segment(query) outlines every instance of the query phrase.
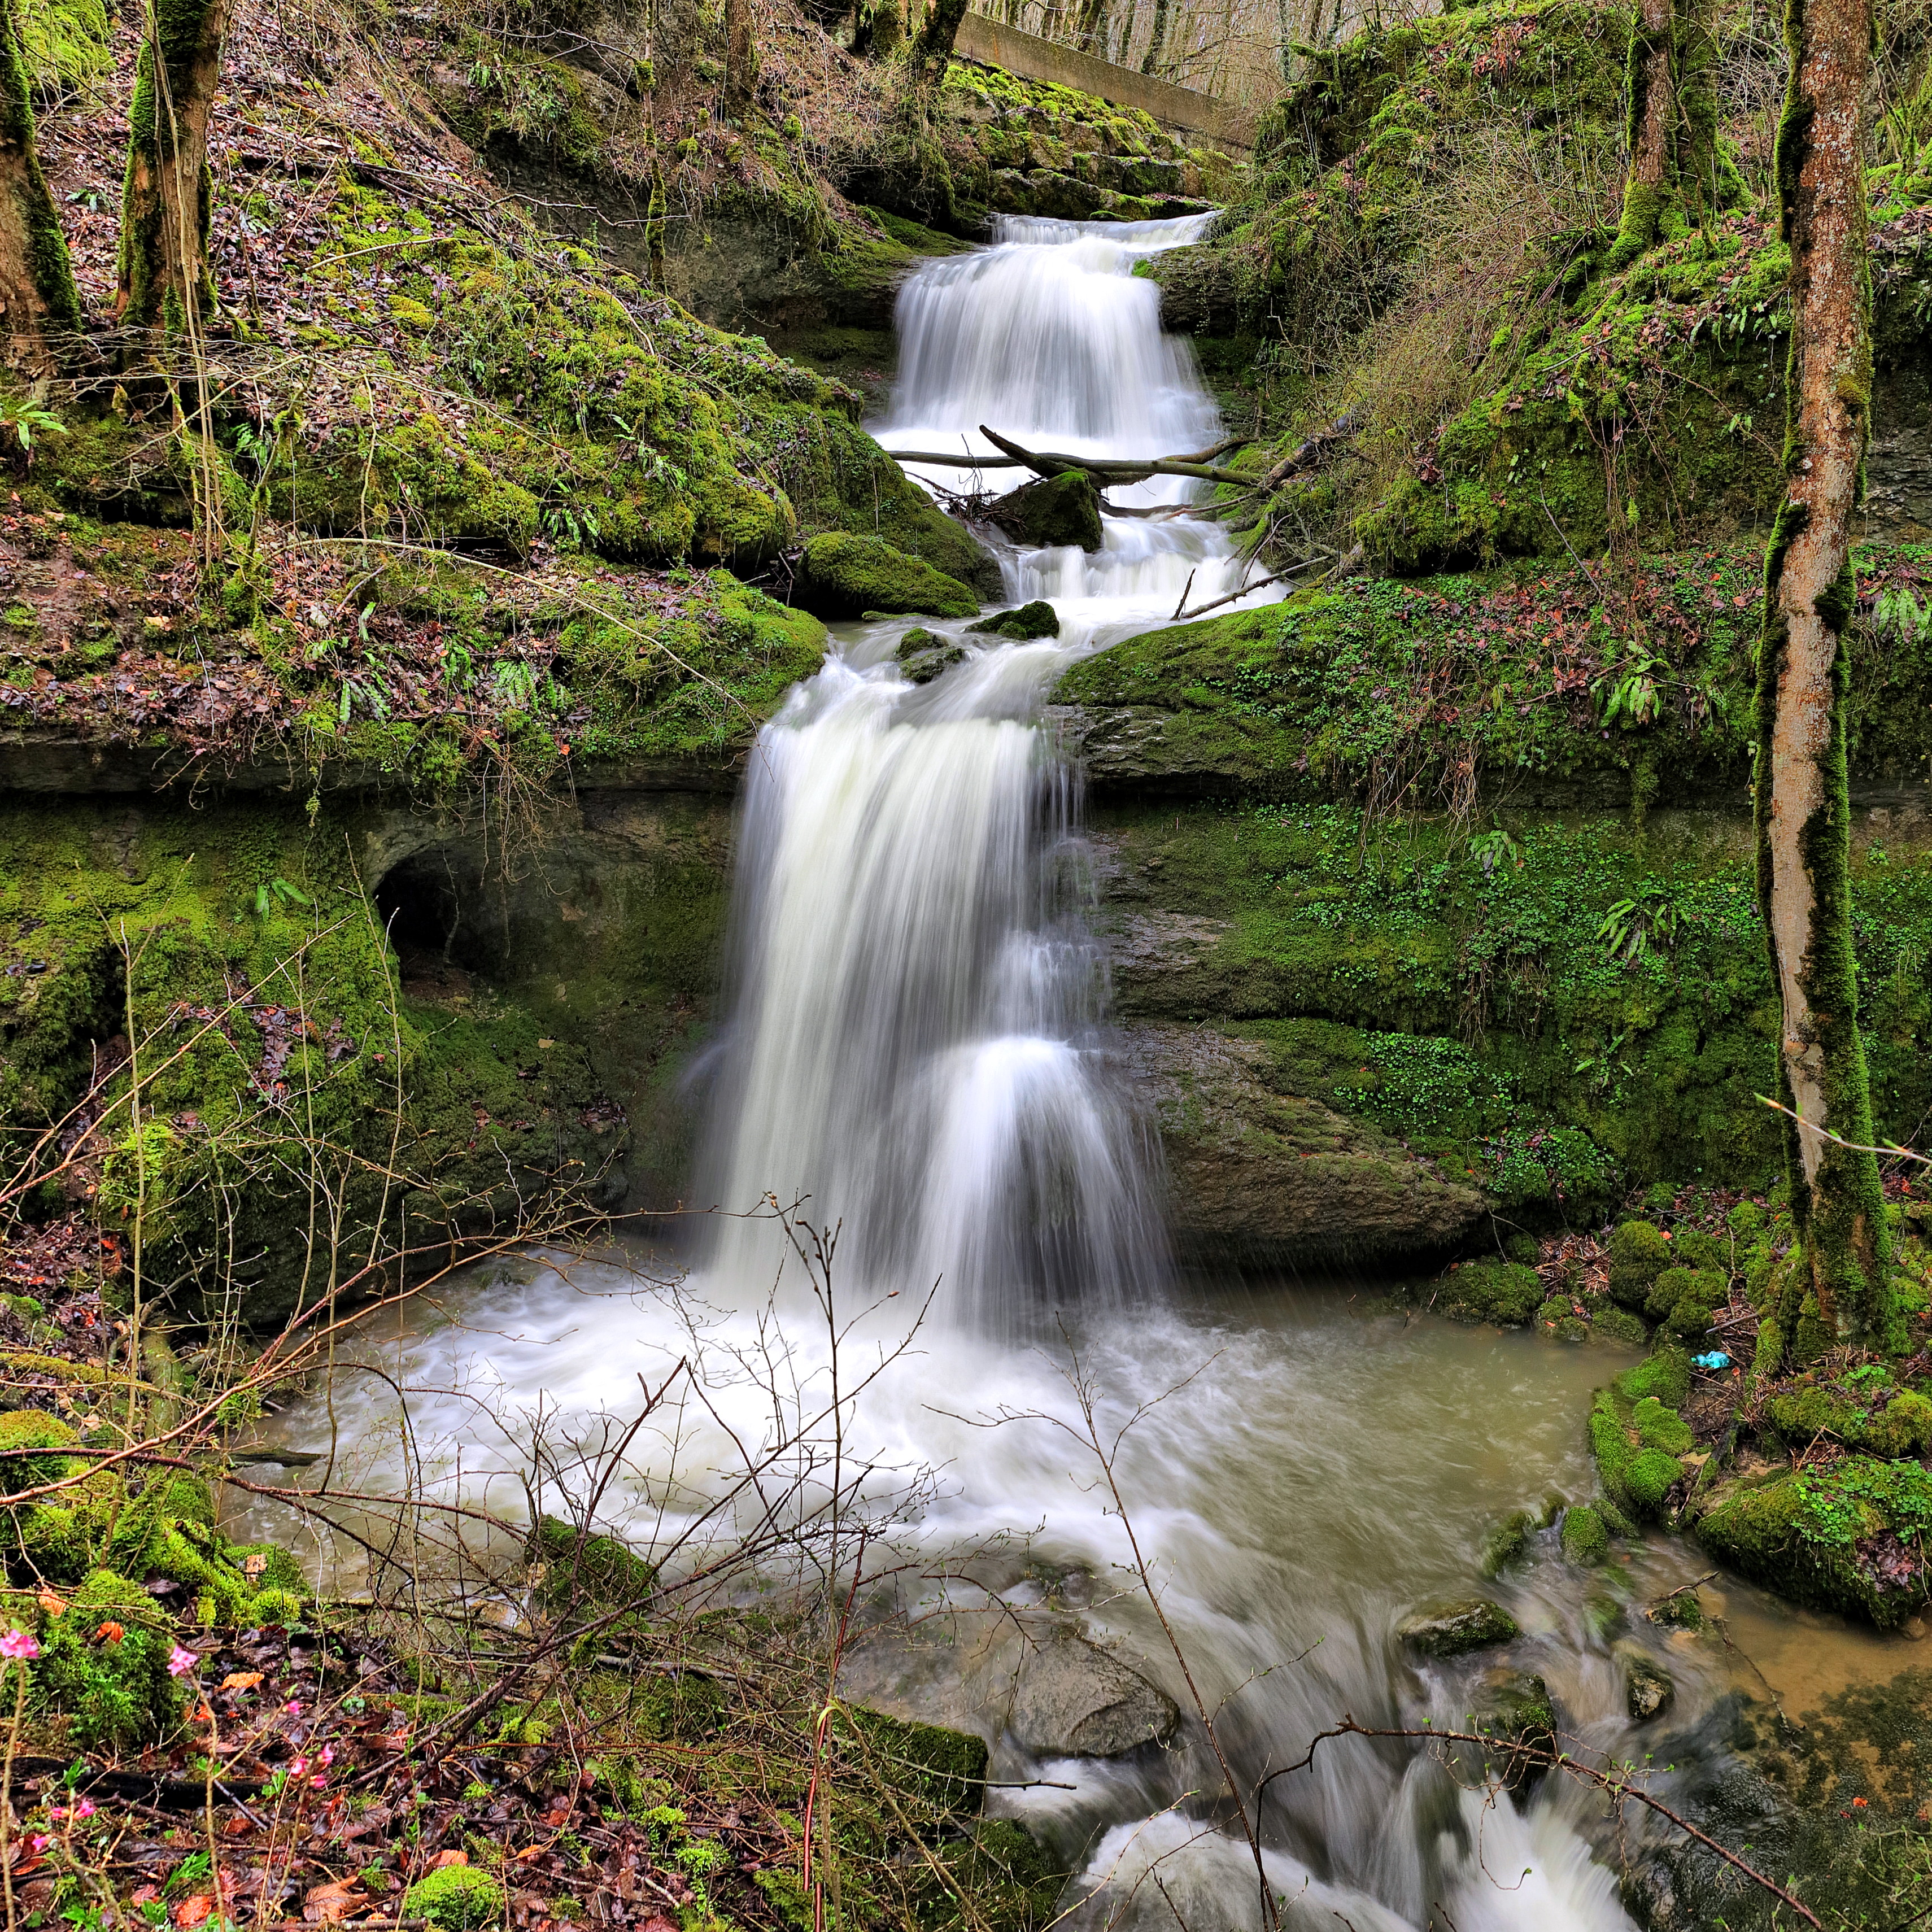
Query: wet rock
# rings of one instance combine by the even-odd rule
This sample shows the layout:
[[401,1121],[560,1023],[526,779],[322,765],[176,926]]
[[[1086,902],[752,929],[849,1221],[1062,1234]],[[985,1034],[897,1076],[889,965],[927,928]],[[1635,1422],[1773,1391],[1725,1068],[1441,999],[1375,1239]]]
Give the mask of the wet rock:
[[1572,1508],[1565,1511],[1559,1536],[1564,1557],[1573,1564],[1592,1568],[1604,1562],[1608,1550],[1608,1531],[1600,1512],[1592,1506],[1583,1505]]
[[1103,540],[1100,490],[1091,476],[1076,470],[1023,485],[998,499],[986,512],[986,520],[1019,543],[1030,546],[1059,547],[1076,545],[1090,553],[1100,550]]
[[[1542,1676],[1528,1672],[1498,1669],[1486,1672],[1472,1700],[1471,1727],[1505,1746],[1526,1747],[1534,1750],[1554,1750],[1557,1718],[1547,1686]],[[1502,1767],[1504,1782],[1514,1789],[1540,1774],[1545,1767],[1538,1761],[1519,1760]]]
[[814,537],[806,545],[794,582],[793,596],[799,605],[822,617],[854,617],[868,612],[920,614],[949,618],[974,616],[980,608],[977,597],[962,583],[878,538],[833,531]]
[[1052,603],[1038,598],[1019,607],[984,618],[967,627],[969,632],[993,635],[1022,641],[1059,635],[1060,621]]
[[[1483,1213],[1483,1196],[1366,1122],[1348,1120],[1316,1099],[1280,1092],[1264,1082],[1270,1056],[1262,1042],[1233,1038],[1210,1027],[1148,1024],[1125,1028],[1120,1043],[1138,1098],[1157,1124],[1167,1162],[1170,1222],[1178,1240],[1196,1259],[1310,1265],[1438,1254],[1458,1244]],[[1158,915],[1138,920],[1126,938],[1198,952],[1211,943],[1216,928],[1210,920]]]
[[1528,1510],[1517,1510],[1500,1522],[1486,1539],[1480,1569],[1485,1578],[1492,1578],[1522,1557],[1530,1535],[1538,1526],[1536,1517]]
[[1520,1625],[1501,1606],[1485,1598],[1426,1604],[1412,1612],[1397,1626],[1397,1634],[1409,1647],[1426,1657],[1448,1658],[1507,1642],[1520,1634]]
[[1628,1642],[1616,1646],[1614,1654],[1622,1670],[1626,1708],[1633,1721],[1646,1722],[1658,1717],[1670,1708],[1675,1698],[1675,1684],[1670,1676],[1658,1666],[1639,1646]]
[[896,649],[896,658],[902,673],[913,683],[921,686],[931,682],[946,669],[964,659],[967,653],[964,646],[918,626],[905,632]]
[[1645,1614],[1654,1624],[1696,1630],[1702,1628],[1706,1620],[1701,1602],[1694,1586],[1678,1592],[1650,1606]]
[[1062,1630],[1029,1653],[1021,1667],[1008,1725],[1021,1747],[1036,1756],[1118,1756],[1170,1736],[1179,1719],[1178,1708],[1162,1691],[1108,1652],[1070,1631]]

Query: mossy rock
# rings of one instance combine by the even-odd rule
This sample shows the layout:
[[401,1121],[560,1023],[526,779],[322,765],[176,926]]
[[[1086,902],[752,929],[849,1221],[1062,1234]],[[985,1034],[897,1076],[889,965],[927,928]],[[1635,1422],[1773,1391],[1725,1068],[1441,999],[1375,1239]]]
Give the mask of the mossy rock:
[[1596,1310],[1591,1317],[1592,1333],[1603,1340],[1634,1346],[1642,1346],[1648,1340],[1649,1332],[1642,1318],[1623,1307],[1606,1304]]
[[[1470,1716],[1472,1728],[1502,1744],[1546,1751],[1555,1749],[1557,1714],[1545,1679],[1527,1671],[1497,1669],[1486,1672],[1477,1689]],[[1520,1785],[1534,1774],[1535,1767],[1519,1766],[1510,1783]]]
[[1688,1358],[1677,1349],[1664,1350],[1618,1377],[1610,1389],[1597,1393],[1588,1426],[1591,1444],[1608,1499],[1640,1522],[1660,1516],[1668,1495],[1687,1474],[1680,1457],[1694,1446],[1691,1432],[1671,1405],[1686,1399],[1689,1375]]
[[1795,1448],[1806,1448],[1822,1436],[1885,1460],[1924,1456],[1932,1444],[1932,1402],[1914,1390],[1894,1391],[1886,1384],[1856,1393],[1832,1385],[1816,1384],[1780,1390],[1766,1403],[1766,1414],[1779,1434]]
[[1523,1557],[1530,1536],[1538,1527],[1538,1517],[1528,1510],[1519,1510],[1507,1517],[1494,1528],[1486,1540],[1479,1569],[1484,1578],[1492,1579]]
[[1764,1482],[1723,1486],[1695,1526],[1696,1539],[1713,1556],[1752,1580],[1797,1604],[1862,1616],[1882,1630],[1894,1629],[1926,1604],[1929,1591],[1922,1540],[1932,1529],[1932,1474],[1916,1461],[1886,1461],[1856,1455],[1822,1468],[1806,1468]]
[[988,1749],[982,1738],[944,1727],[898,1718],[868,1708],[853,1706],[842,1714],[848,1724],[848,1748],[857,1750],[883,1780],[914,1798],[921,1807],[954,1819],[977,1815],[983,1802]]
[[979,620],[967,627],[969,632],[993,635],[1023,641],[1059,635],[1060,617],[1051,602],[1037,598],[1026,604]]
[[868,612],[926,614],[944,618],[971,617],[979,610],[979,598],[964,584],[877,538],[830,532],[814,538],[806,544],[793,590],[794,598],[802,607],[824,618],[856,618]]
[[38,1708],[68,1718],[74,1741],[86,1747],[125,1750],[154,1743],[170,1729],[178,1716],[182,1696],[167,1666],[174,1644],[171,1627],[142,1586],[106,1568],[90,1571],[50,1625],[31,1676],[32,1699]]
[[1626,1308],[1642,1312],[1658,1277],[1675,1260],[1671,1246],[1660,1230],[1651,1222],[1634,1220],[1623,1222],[1613,1230],[1609,1245],[1610,1262],[1609,1292],[1612,1299]]
[[1544,1298],[1544,1286],[1534,1270],[1516,1262],[1486,1260],[1460,1264],[1447,1279],[1439,1304],[1445,1312],[1508,1326],[1522,1326],[1534,1318]]
[[1600,1512],[1592,1505],[1576,1505],[1564,1511],[1560,1534],[1561,1546],[1566,1559],[1582,1567],[1594,1567],[1604,1562],[1608,1553],[1609,1534]]
[[895,658],[902,674],[915,686],[931,682],[946,670],[963,661],[968,654],[966,646],[916,626],[903,634],[896,650]]
[[996,500],[986,511],[986,519],[1023,546],[1035,548],[1078,547],[1090,553],[1100,551],[1104,540],[1100,492],[1092,476],[1084,471],[1075,470],[1025,484]]
[[62,1480],[85,1466],[83,1459],[54,1453],[40,1454],[30,1452],[55,1451],[79,1445],[79,1437],[73,1426],[57,1417],[36,1409],[17,1409],[0,1414],[0,1496],[10,1495]]
[[649,1600],[656,1587],[657,1566],[638,1556],[620,1539],[602,1533],[589,1534],[555,1517],[540,1516],[526,1552],[530,1560],[544,1567],[538,1593],[553,1607],[578,1594],[596,1603],[641,1609]]
[[478,1932],[503,1922],[507,1898],[503,1885],[491,1874],[475,1867],[463,1864],[444,1866],[413,1883],[402,1896],[400,1916],[424,1919],[439,1932]]
[[1448,1658],[1510,1642],[1521,1634],[1519,1624],[1498,1605],[1486,1599],[1470,1599],[1426,1604],[1409,1613],[1397,1625],[1397,1635],[1412,1648],[1424,1656]]

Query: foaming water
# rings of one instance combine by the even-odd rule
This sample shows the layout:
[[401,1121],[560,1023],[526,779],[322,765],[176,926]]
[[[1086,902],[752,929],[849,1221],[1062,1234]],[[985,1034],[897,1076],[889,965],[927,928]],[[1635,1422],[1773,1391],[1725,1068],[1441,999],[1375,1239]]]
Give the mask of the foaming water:
[[[1076,783],[1037,720],[1042,695],[1079,656],[1238,589],[1242,566],[1218,525],[1192,518],[1107,516],[1103,548],[1000,552],[1007,598],[1054,603],[1059,637],[1015,644],[930,624],[963,658],[922,687],[897,666],[903,621],[842,626],[832,656],[763,733],[748,776],[735,890],[729,1016],[719,1052],[704,1193],[730,1210],[692,1279],[672,1293],[620,1264],[538,1261],[478,1278],[349,1352],[334,1393],[277,1424],[281,1441],[326,1453],[339,1486],[460,1496],[514,1520],[533,1508],[596,1512],[674,1574],[771,1521],[812,1522],[838,1468],[862,1472],[852,1505],[902,1548],[921,1616],[984,1629],[988,1607],[1025,1604],[1038,1566],[1102,1579],[1087,1624],[1126,1644],[1185,1710],[1190,1690],[1131,1569],[1136,1546],[1078,1434],[1087,1403],[1174,1631],[1244,1781],[1292,1761],[1345,1712],[1369,1724],[1459,1719],[1480,1666],[1412,1668],[1393,1636],[1402,1612],[1430,1591],[1462,1588],[1494,1516],[1589,1475],[1576,1424],[1602,1360],[1432,1324],[1364,1324],[1332,1304],[1190,1305],[1168,1276],[1156,1156],[1115,1075]],[[887,442],[985,454],[981,422],[1026,443],[1087,454],[1174,455],[1212,443],[1219,425],[1185,346],[1161,335],[1156,287],[1130,272],[1144,255],[1195,238],[1202,221],[1106,226],[1007,220],[991,249],[926,265],[902,293],[902,377]],[[1567,1789],[1486,1802],[1428,1758],[1349,1739],[1271,1785],[1260,1820],[1268,1882],[1290,1927],[1420,1928],[1442,1906],[1462,1932],[1618,1932],[1628,1924]],[[971,1642],[957,1646],[944,1690],[897,1680],[890,1646],[866,1651],[880,1700],[946,1698],[993,1744],[995,1800],[1053,1840],[1078,1874],[1067,1901],[1082,1926],[1262,1930],[1261,1892],[1248,1846],[1211,1800],[1221,1776],[1198,1724],[1129,1759],[1033,1760],[1009,1733]],[[1554,1556],[1505,1592],[1526,1633],[1524,1650],[1592,1742],[1619,1735],[1616,1670]],[[740,1211],[801,1196],[812,1222],[839,1229],[836,1312],[807,1291],[783,1226]],[[1184,512],[1199,486],[1159,478],[1115,500]],[[634,1431],[643,1390],[670,1391]]]

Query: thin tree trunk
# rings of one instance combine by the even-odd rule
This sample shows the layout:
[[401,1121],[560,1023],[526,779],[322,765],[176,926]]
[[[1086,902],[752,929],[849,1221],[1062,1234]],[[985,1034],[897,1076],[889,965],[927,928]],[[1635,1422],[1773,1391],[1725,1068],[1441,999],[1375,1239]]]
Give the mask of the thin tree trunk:
[[61,338],[76,335],[81,326],[81,309],[67,248],[52,199],[38,157],[34,121],[14,0],[0,0],[0,327],[6,334],[6,360],[37,375],[46,373],[57,360]]
[[1622,266],[1655,244],[1676,186],[1676,148],[1677,128],[1676,17],[1673,0],[1642,0],[1632,27],[1628,71],[1629,163],[1618,236],[1610,255],[1611,266]]
[[1148,44],[1140,64],[1140,72],[1151,76],[1159,71],[1164,56],[1168,28],[1170,0],[1155,0]]
[[214,302],[207,256],[211,184],[207,164],[208,136],[229,14],[229,0],[151,0],[149,34],[140,55],[130,116],[130,146],[124,194],[117,310],[129,326],[187,333]]
[[1765,628],[1760,654],[1755,799],[1757,888],[1782,1011],[1779,1084],[1799,1121],[1785,1124],[1792,1213],[1803,1252],[1780,1306],[1783,1342],[1804,1354],[1840,1339],[1886,1339],[1895,1322],[1887,1276],[1887,1244],[1876,1160],[1826,1140],[1821,1130],[1864,1146],[1873,1143],[1868,1079],[1857,1022],[1857,986],[1850,928],[1848,788],[1844,707],[1849,670],[1844,638],[1856,601],[1850,548],[1868,431],[1872,365],[1862,106],[1872,32],[1871,0],[1789,0],[1786,28],[1791,72],[1776,153],[1785,237],[1791,250],[1792,338],[1787,374],[1786,489],[1767,556]]
[[725,56],[722,109],[726,118],[740,120],[753,106],[759,73],[752,14],[749,0],[724,0]]
[[855,27],[850,51],[862,56],[884,56],[896,50],[904,36],[903,19],[896,0],[858,0],[855,11]]

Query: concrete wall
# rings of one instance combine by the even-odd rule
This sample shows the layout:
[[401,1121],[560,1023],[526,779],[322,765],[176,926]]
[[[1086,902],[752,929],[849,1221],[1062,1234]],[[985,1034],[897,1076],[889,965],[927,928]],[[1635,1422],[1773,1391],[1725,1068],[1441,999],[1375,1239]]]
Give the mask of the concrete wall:
[[1246,151],[1253,146],[1253,121],[1250,112],[1236,104],[1106,62],[969,10],[962,19],[955,46],[959,56],[1000,67],[1025,78],[1057,82],[1098,96],[1118,106],[1142,110],[1163,125],[1224,148]]

